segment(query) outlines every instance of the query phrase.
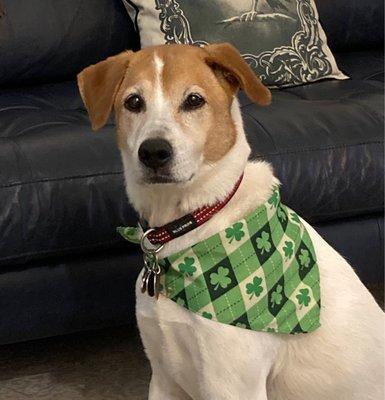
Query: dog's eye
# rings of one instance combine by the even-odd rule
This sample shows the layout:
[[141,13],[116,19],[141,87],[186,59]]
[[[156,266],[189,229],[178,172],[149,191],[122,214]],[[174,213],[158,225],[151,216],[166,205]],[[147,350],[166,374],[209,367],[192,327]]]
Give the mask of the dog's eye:
[[142,111],[144,108],[144,101],[142,97],[138,95],[134,94],[126,98],[124,105],[127,110],[138,113]]
[[197,109],[201,107],[205,104],[205,100],[204,99],[201,95],[194,93],[190,94],[189,94],[185,100],[182,105],[182,109],[186,111]]

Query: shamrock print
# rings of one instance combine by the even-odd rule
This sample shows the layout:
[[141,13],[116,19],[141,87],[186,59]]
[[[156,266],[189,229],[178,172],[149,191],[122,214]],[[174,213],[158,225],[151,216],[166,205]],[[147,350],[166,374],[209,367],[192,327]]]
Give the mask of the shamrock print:
[[294,243],[290,241],[285,241],[285,246],[283,248],[284,254],[287,259],[291,258],[294,252],[293,246],[294,248]]
[[309,289],[305,288],[300,290],[300,295],[299,293],[296,297],[299,305],[303,306],[307,307],[309,304],[311,300],[311,299],[309,295]]
[[271,327],[267,328],[267,332],[271,333],[275,333],[277,331],[273,328],[269,328]]
[[184,259],[184,263],[180,263],[178,266],[180,272],[187,276],[191,276],[195,273],[197,269],[194,265],[195,260],[191,257],[185,257]]
[[229,273],[229,269],[224,267],[220,266],[217,271],[215,274],[215,272],[210,274],[210,281],[211,285],[215,286],[213,290],[217,290],[219,286],[224,289],[231,283],[231,279],[227,276]]
[[271,298],[271,300],[272,306],[279,305],[281,304],[283,296],[282,297],[282,293],[281,295],[283,287],[281,285],[277,285],[276,290],[272,293]]
[[301,253],[299,256],[300,263],[302,267],[308,268],[310,263],[309,251],[305,249],[303,249],[302,248]]
[[261,284],[263,280],[259,277],[254,277],[253,282],[251,283],[247,283],[246,286],[246,293],[250,295],[249,299],[251,300],[251,298],[255,295],[257,298],[262,293],[263,289],[262,285]]
[[273,207],[277,208],[279,198],[278,200],[278,191],[274,191],[273,195],[271,197],[268,201],[268,203],[272,206],[269,208],[273,208]]
[[293,212],[289,215],[291,215],[291,218],[293,222],[300,223],[300,220],[298,215],[294,212]]
[[279,219],[283,222],[286,221],[287,217],[285,212],[283,211],[282,207],[279,207],[277,210],[277,214]]
[[256,239],[257,247],[257,248],[261,250],[261,254],[263,254],[266,250],[266,252],[270,252],[271,246],[271,244],[269,240],[270,238],[270,234],[267,232],[263,231],[260,237]]
[[230,245],[235,238],[236,241],[240,241],[245,235],[244,231],[242,230],[243,226],[243,223],[241,222],[236,222],[232,227],[228,228],[225,231],[227,240],[228,239],[230,239],[229,242]]
[[211,320],[213,316],[212,315],[211,313],[204,311],[202,314],[203,317]]

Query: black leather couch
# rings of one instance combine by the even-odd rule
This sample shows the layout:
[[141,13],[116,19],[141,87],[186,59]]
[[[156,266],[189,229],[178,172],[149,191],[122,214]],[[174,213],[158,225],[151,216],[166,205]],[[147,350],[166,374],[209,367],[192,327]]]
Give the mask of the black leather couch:
[[[82,68],[126,48],[138,48],[138,38],[120,0],[17,0],[0,0],[0,344],[132,322],[134,318],[134,282],[141,265],[141,258],[136,248],[121,240],[114,230],[117,225],[135,223],[136,218],[125,197],[121,163],[115,143],[113,122],[96,134],[92,133],[74,78]],[[318,0],[321,19],[340,67],[352,78],[347,81],[330,81],[273,92],[274,101],[270,108],[257,108],[240,94],[246,130],[255,155],[271,161],[283,185],[283,200],[317,227],[320,233],[351,262],[364,282],[368,284],[383,281],[383,26],[383,0]]]

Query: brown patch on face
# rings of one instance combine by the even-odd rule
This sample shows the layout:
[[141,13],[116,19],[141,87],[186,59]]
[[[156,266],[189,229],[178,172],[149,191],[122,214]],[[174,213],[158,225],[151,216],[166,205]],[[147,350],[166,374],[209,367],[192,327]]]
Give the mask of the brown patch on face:
[[126,146],[126,136],[129,132],[123,132],[119,123],[119,118],[124,110],[124,99],[123,97],[128,88],[134,87],[139,83],[145,81],[154,82],[156,74],[155,67],[153,62],[154,58],[154,47],[150,47],[135,53],[134,53],[127,68],[121,85],[116,96],[114,105],[116,125],[117,127],[117,135],[118,145],[120,149],[124,149]]
[[219,121],[212,125],[206,140],[204,151],[204,159],[210,162],[215,162],[219,160],[229,152],[234,145],[236,141],[236,131],[233,120],[231,118],[229,113],[224,115],[220,122]]
[[[206,135],[203,151],[204,159],[209,162],[215,162],[222,158],[233,146],[236,140],[236,130],[231,115],[231,106],[237,89],[228,82],[221,74],[217,74],[205,61],[207,54],[203,49],[191,46],[175,45],[161,46],[155,50],[157,55],[164,65],[162,73],[162,85],[167,98],[174,102],[174,119],[187,131],[192,127],[188,124],[190,116],[200,122],[197,132],[189,132],[193,135]],[[201,109],[187,112],[183,112],[180,108],[180,104],[184,99],[187,90],[195,87],[203,89],[206,105]]]
[[[184,45],[166,45],[147,48],[136,53],[126,52],[88,68],[79,75],[79,85],[93,124],[94,129],[98,129],[106,123],[113,104],[114,106],[118,129],[118,143],[121,148],[126,147],[126,136],[129,132],[123,132],[118,119],[123,113],[124,95],[128,88],[147,82],[148,91],[147,96],[151,97],[151,92],[154,88],[154,82],[157,77],[157,69],[155,63],[155,56],[162,60],[163,66],[161,79],[162,88],[175,120],[187,135],[197,135],[197,142],[204,143],[201,150],[205,159],[209,162],[218,161],[232,148],[236,140],[236,130],[231,114],[231,107],[237,91],[241,87],[252,100],[260,104],[268,104],[271,96],[269,91],[254,74],[235,48],[228,44],[216,44],[201,48]],[[181,104],[192,87],[202,92],[207,103],[200,109],[186,112],[181,109]]]

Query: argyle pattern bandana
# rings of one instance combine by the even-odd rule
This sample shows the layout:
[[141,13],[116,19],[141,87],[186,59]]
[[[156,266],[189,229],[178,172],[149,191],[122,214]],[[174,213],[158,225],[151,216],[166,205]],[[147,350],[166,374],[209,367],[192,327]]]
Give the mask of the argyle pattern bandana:
[[[162,274],[160,280],[160,293],[189,310],[211,320],[247,329],[258,331],[293,334],[312,332],[320,326],[320,282],[319,271],[312,242],[307,231],[296,213],[281,203],[279,190],[276,188],[268,201],[243,219],[224,230],[186,249],[161,260]],[[129,228],[117,228],[125,239],[137,243],[140,236],[139,228]]]

